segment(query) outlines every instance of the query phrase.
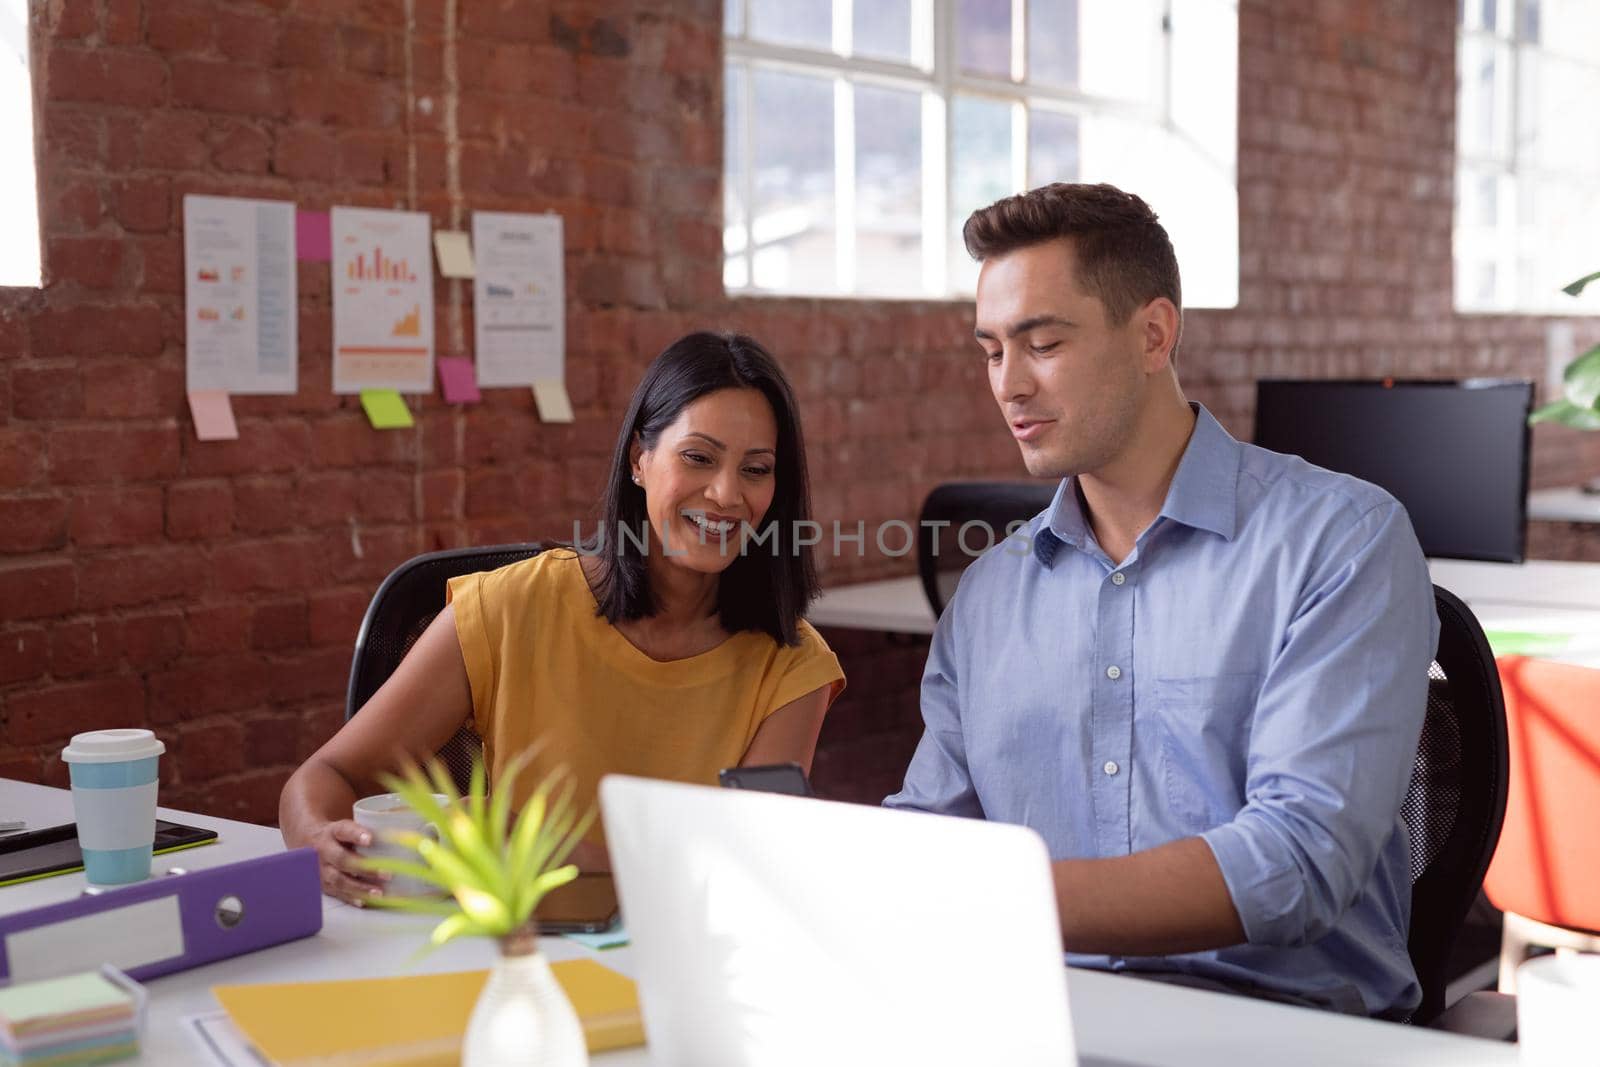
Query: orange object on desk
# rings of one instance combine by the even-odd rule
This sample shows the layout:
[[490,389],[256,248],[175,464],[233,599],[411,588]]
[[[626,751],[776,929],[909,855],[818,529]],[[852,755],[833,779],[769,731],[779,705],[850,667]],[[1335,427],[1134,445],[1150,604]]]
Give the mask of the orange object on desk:
[[1484,890],[1496,907],[1546,924],[1600,932],[1600,765],[1600,669],[1507,655],[1498,659],[1506,706],[1509,746],[1509,790],[1503,830],[1484,882]]

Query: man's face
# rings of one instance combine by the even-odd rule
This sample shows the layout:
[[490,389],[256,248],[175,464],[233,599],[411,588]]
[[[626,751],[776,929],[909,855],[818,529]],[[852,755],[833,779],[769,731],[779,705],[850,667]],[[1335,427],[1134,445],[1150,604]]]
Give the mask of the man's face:
[[1053,479],[1097,471],[1121,455],[1130,444],[1145,380],[1142,316],[1137,312],[1121,327],[1109,323],[1103,302],[1084,291],[1077,280],[1076,255],[1070,238],[1026,247],[983,262],[977,286],[975,334],[987,357],[990,387],[1031,475]]

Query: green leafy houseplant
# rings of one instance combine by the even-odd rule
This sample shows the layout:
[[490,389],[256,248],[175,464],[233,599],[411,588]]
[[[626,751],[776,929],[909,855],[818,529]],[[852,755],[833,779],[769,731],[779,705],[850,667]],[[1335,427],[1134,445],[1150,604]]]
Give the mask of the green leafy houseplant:
[[482,760],[475,760],[466,796],[460,795],[443,766],[433,759],[424,770],[412,765],[402,776],[385,776],[383,784],[438,830],[438,838],[415,832],[390,833],[388,838],[415,852],[418,860],[373,857],[362,860],[368,869],[411,877],[442,890],[443,898],[377,897],[373,903],[399,911],[442,916],[428,939],[433,948],[465,935],[495,938],[501,950],[468,1021],[461,1051],[462,1067],[498,1067],[511,1063],[542,1067],[587,1067],[588,1057],[582,1023],[539,948],[535,910],[543,896],[578,877],[578,867],[565,861],[594,822],[593,808],[580,815],[573,805],[574,783],[561,771],[546,777],[512,820],[511,801],[515,781],[528,762],[525,757],[511,762],[491,797]]
[[[1536,409],[1529,417],[1529,423],[1552,422],[1585,430],[1600,429],[1600,345],[1596,345],[1570,362],[1563,372],[1563,397]],[[1600,279],[1600,270],[1574,281],[1562,290],[1572,296],[1579,296],[1586,286]]]
[[488,795],[486,771],[481,760],[475,760],[466,796],[459,795],[446,769],[435,759],[425,769],[413,766],[399,776],[384,776],[383,784],[438,830],[438,839],[416,832],[389,832],[390,839],[417,853],[417,860],[372,857],[361,861],[369,869],[415,878],[440,889],[443,899],[378,897],[373,904],[400,911],[443,916],[429,937],[434,948],[461,936],[494,937],[508,956],[533,952],[537,936],[534,911],[545,895],[578,877],[578,867],[564,862],[595,820],[593,809],[580,815],[573,806],[573,782],[558,773],[545,778],[512,821],[511,802],[513,787],[528,760],[513,760],[492,796]]

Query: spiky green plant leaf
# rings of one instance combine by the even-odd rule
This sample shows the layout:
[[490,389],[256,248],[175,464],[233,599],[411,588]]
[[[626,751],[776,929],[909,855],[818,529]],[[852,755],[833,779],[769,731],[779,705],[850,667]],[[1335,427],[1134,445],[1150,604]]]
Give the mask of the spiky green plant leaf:
[[1565,399],[1576,407],[1593,409],[1600,398],[1600,344],[1574,359],[1565,369],[1563,375]]
[[1563,291],[1569,295],[1576,296],[1580,295],[1588,284],[1595,281],[1600,278],[1600,271],[1597,271],[1581,278],[1563,287]]
[[437,827],[438,838],[416,833],[386,834],[386,838],[415,852],[418,860],[377,858],[363,861],[368,869],[412,876],[449,894],[448,899],[375,898],[374,903],[394,910],[445,917],[430,934],[429,944],[435,947],[460,936],[505,937],[526,926],[544,895],[578,877],[578,868],[564,862],[594,823],[594,810],[578,813],[574,804],[575,782],[563,771],[545,777],[512,821],[512,789],[532,756],[526,754],[510,761],[492,797],[481,762],[476,764],[465,797],[458,793],[446,770],[435,759],[425,767],[409,766],[402,775],[386,777],[383,783],[419,815]]

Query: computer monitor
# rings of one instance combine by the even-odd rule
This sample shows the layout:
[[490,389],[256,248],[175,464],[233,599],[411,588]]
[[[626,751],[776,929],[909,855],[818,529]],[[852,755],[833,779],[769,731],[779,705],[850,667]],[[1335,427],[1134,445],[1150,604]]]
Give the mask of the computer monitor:
[[1257,388],[1255,443],[1274,451],[1298,455],[1318,466],[1358,477],[1385,488],[1405,506],[1424,553],[1431,557],[1517,562],[1524,558],[1529,436],[1528,421],[1533,389],[1530,381],[1502,379],[1437,380],[1383,380],[1261,380]]

